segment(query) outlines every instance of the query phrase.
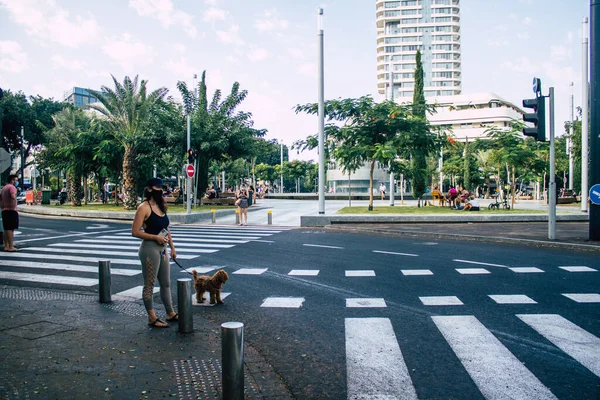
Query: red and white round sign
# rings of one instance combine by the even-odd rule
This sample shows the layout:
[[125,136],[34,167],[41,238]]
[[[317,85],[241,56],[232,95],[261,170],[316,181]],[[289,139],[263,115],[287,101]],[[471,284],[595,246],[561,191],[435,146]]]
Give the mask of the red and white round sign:
[[190,178],[194,177],[195,173],[195,169],[193,165],[191,164],[187,164],[185,169],[186,175]]

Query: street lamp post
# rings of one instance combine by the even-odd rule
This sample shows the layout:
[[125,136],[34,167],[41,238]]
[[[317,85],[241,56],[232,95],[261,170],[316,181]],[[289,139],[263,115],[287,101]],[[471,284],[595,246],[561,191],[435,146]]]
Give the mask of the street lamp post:
[[319,214],[325,214],[325,165],[324,122],[324,42],[323,19],[323,8],[318,8],[318,115],[319,123],[318,121],[319,157],[319,172],[318,177],[319,209],[318,207]]
[[281,141],[280,144],[280,168],[281,166],[280,175],[280,192],[282,195],[283,191],[283,141]]

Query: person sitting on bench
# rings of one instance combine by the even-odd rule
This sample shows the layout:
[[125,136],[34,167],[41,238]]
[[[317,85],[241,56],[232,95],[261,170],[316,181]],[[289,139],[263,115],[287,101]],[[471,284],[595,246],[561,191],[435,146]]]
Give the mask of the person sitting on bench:
[[433,201],[438,200],[440,206],[445,206],[446,198],[442,192],[439,189],[438,185],[434,185],[433,189],[431,193]]

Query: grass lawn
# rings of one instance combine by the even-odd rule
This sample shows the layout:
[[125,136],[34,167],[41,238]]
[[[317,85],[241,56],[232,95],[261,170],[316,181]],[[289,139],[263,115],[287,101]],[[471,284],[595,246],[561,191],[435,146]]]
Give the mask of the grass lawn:
[[[92,203],[94,204],[83,205],[80,207],[74,207],[67,204],[60,206],[52,205],[47,207],[57,209],[61,209],[85,211],[94,211],[117,212],[130,212],[134,214],[135,210],[126,210],[122,205],[116,206],[113,204],[106,204]],[[192,213],[201,212],[209,212],[212,210],[235,209],[235,206],[196,206],[198,207],[192,207]],[[186,212],[187,208],[186,205],[176,205],[170,204],[168,207],[168,213],[179,213]]]
[[430,214],[459,214],[461,213],[482,214],[544,214],[548,211],[540,210],[522,210],[517,208],[516,210],[489,210],[485,208],[480,211],[476,212],[453,210],[447,207],[421,207],[419,208],[415,206],[396,206],[392,207],[388,206],[374,206],[372,211],[368,211],[368,207],[364,207],[345,207],[338,211],[337,214],[403,214],[407,215]]

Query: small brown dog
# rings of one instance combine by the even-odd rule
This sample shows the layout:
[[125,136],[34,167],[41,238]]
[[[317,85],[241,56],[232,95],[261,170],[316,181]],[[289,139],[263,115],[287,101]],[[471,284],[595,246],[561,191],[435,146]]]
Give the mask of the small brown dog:
[[199,276],[196,270],[193,270],[193,274],[194,286],[196,290],[196,295],[197,303],[202,303],[205,299],[204,294],[206,291],[210,291],[210,304],[224,304],[221,298],[221,290],[222,286],[228,279],[228,274],[223,270],[217,271],[212,277],[205,275]]

